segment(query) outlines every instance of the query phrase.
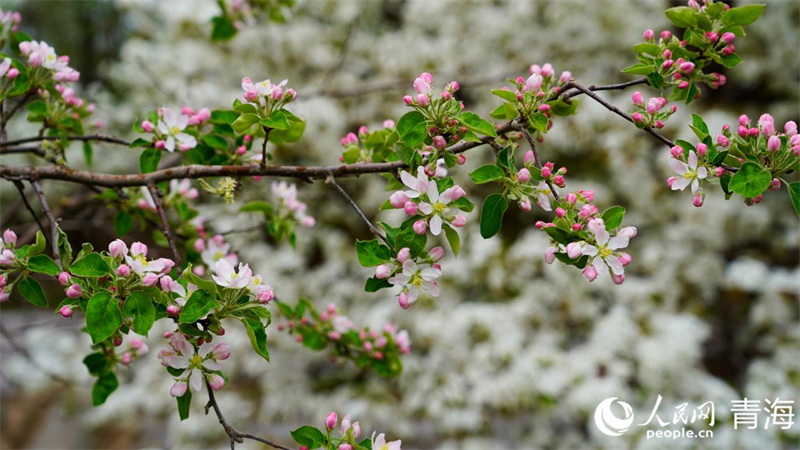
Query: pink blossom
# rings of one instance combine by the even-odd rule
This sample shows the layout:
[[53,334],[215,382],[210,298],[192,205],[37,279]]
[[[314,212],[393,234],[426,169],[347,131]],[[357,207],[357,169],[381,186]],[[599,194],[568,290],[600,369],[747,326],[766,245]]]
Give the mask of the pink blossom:
[[76,284],[72,284],[66,291],[66,294],[68,298],[73,299],[77,299],[81,297],[82,295],[82,289],[80,285]]
[[775,135],[771,135],[773,136],[770,136],[767,143],[767,147],[770,151],[774,152],[778,150],[779,149],[781,145],[781,141],[779,137]]
[[418,205],[414,202],[410,200],[404,204],[404,210],[407,215],[416,215],[418,210]]
[[384,279],[389,278],[390,275],[391,277],[391,270],[388,265],[384,264],[382,264],[376,267],[375,277],[379,279]]
[[154,273],[151,272],[146,274],[142,280],[142,284],[147,287],[149,287],[154,286],[158,281],[159,276]]
[[555,260],[555,254],[558,249],[555,247],[549,247],[546,251],[544,255],[544,261],[548,264],[552,264]]
[[411,255],[410,253],[410,249],[408,247],[404,247],[398,252],[396,260],[401,264],[410,259]]
[[466,225],[467,221],[466,217],[462,215],[458,215],[452,220],[451,224],[456,227],[462,227]]
[[389,199],[391,205],[396,208],[403,208],[410,199],[404,191],[397,191],[391,195]]
[[654,39],[655,34],[653,30],[652,29],[648,29],[644,31],[643,36],[646,41],[650,41],[653,39]]
[[71,275],[67,272],[61,272],[58,276],[58,282],[63,286],[70,284]]
[[73,315],[73,311],[70,305],[64,305],[59,311],[59,312],[62,316],[66,318],[69,318]]
[[436,246],[438,247],[435,247],[429,251],[429,255],[432,261],[438,261],[442,258],[444,257],[445,253],[444,249],[440,246]]
[[417,220],[413,225],[414,232],[419,235],[422,235],[426,233],[427,229],[427,223],[423,220]]
[[336,412],[330,412],[326,417],[325,421],[325,425],[328,430],[331,430],[335,428],[338,420],[338,416]]
[[735,34],[731,32],[727,32],[723,34],[721,38],[725,43],[731,43],[735,38]]
[[593,265],[587,265],[583,273],[587,280],[591,282],[595,280],[597,278],[598,274],[597,270],[595,269]]

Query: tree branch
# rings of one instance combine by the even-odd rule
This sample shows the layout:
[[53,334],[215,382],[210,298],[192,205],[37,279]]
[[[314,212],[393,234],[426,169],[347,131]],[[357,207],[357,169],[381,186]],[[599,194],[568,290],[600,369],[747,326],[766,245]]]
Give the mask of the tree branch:
[[368,225],[371,232],[376,235],[392,249],[393,245],[389,243],[387,239],[371,222],[351,197],[347,193],[336,181],[333,175],[329,175],[325,183],[334,187],[350,204],[355,210],[364,222]]
[[[533,139],[530,135],[525,127],[520,127],[529,144],[533,153],[536,167],[541,170],[543,166],[541,161],[538,155],[535,144]],[[550,180],[544,180],[549,187],[556,201],[560,201],[560,197],[555,187]]]
[[37,215],[27,199],[27,198],[24,192],[24,186],[21,181],[15,180],[13,183],[18,190],[20,194],[22,200],[24,204],[30,213],[44,235],[48,234],[42,223],[39,219]]
[[264,443],[274,448],[282,450],[293,450],[291,448],[264,438],[259,437],[248,433],[243,433],[228,424],[216,400],[213,390],[207,380],[206,385],[209,397],[209,401],[205,408],[207,415],[209,408],[213,408],[214,411],[230,440],[230,445],[231,449],[234,449],[236,443],[243,443],[243,439],[249,439]]
[[94,134],[92,135],[73,135],[64,137],[60,136],[36,136],[2,142],[0,145],[0,149],[5,149],[13,145],[50,140],[56,140],[65,139],[69,141],[98,141],[112,143],[130,147],[131,142],[110,135],[100,134]]
[[262,168],[266,165],[267,157],[267,149],[268,141],[271,129],[271,128],[264,126],[263,125],[263,130],[265,134],[264,140],[262,146],[262,158],[260,164]]
[[30,182],[40,201],[42,208],[50,223],[51,233],[51,245],[53,257],[59,268],[63,270],[63,268],[58,249],[58,227],[56,219],[51,211],[44,194],[39,181],[35,179],[31,179]]
[[[622,90],[628,87],[648,83],[648,79],[645,77],[637,79],[631,81],[622,83],[606,85],[602,85],[598,86],[594,85],[589,86],[587,89],[591,91],[618,90]],[[579,90],[570,92],[566,92],[561,96],[566,101],[574,97],[584,94],[585,92]],[[571,85],[574,86],[574,83]]]
[[162,193],[154,183],[148,183],[147,187],[149,191],[161,220],[161,225],[174,257],[175,264],[179,269],[181,266],[181,256],[179,251],[177,248],[173,234],[171,230],[166,212],[162,199]]

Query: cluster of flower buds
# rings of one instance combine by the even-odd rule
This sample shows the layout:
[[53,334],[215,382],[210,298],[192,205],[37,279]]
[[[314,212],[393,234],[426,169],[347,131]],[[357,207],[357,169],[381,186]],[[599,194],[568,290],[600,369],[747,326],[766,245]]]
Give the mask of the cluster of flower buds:
[[637,110],[631,114],[632,122],[639,128],[655,128],[659,129],[663,128],[666,120],[677,111],[677,107],[673,104],[670,108],[666,108],[668,103],[664,97],[654,97],[645,102],[643,95],[637,91],[632,96],[632,101]]
[[17,32],[22,18],[21,14],[16,11],[4,11],[0,7],[0,44],[4,44],[9,39],[11,32]]
[[[359,422],[351,422],[351,415],[347,414],[342,420],[339,430],[340,435],[337,437],[332,434],[337,427],[338,421],[338,414],[335,412],[330,412],[326,417],[324,421],[324,428],[327,433],[323,434],[325,441],[322,443],[324,448],[339,450],[351,450],[363,448],[365,444],[376,450],[401,450],[401,440],[386,442],[385,434],[379,434],[373,433],[372,438],[360,442],[357,440],[361,434],[361,428]],[[308,450],[308,446],[301,446],[299,450]]]
[[197,131],[187,127],[200,125],[210,118],[210,112],[205,108],[196,114],[189,108],[184,108],[180,114],[169,108],[162,107],[157,110],[155,118],[155,124],[150,120],[143,121],[140,125],[141,131],[153,134],[153,146],[157,149],[161,150],[165,149],[172,153],[176,148],[180,151],[185,152],[197,146]]
[[283,108],[283,106],[296,100],[298,94],[292,88],[284,89],[289,80],[284,80],[277,84],[273,84],[269,79],[255,83],[250,78],[246,77],[242,80],[241,88],[245,91],[241,101],[255,105],[260,116],[264,118],[269,117],[273,111]]
[[[546,63],[541,67],[536,64],[531,65],[529,69],[530,74],[527,79],[521,76],[517,77],[513,82],[515,89],[514,91],[505,86],[498,90],[504,92],[492,91],[497,95],[506,100],[514,100],[518,112],[526,117],[532,117],[537,111],[543,113],[549,118],[551,106],[545,103],[550,101],[561,92],[561,86],[572,79],[572,74],[567,71],[562,72],[556,80],[554,69],[550,63]],[[547,130],[552,126],[552,122],[548,122]],[[511,92],[512,96],[502,93]]]
[[58,56],[53,47],[49,46],[46,42],[30,41],[24,41],[19,44],[20,53],[27,58],[29,67],[36,69],[45,69],[40,72],[42,75],[47,74],[48,80],[51,76],[55,82],[74,82],[78,81],[80,77],[80,73],[69,66],[69,57],[65,55]]
[[388,119],[383,122],[383,128],[371,132],[365,125],[360,126],[357,134],[352,132],[343,137],[340,142],[344,149],[342,154],[339,158],[340,162],[349,164],[360,163],[383,162],[393,151],[392,146],[397,142],[398,136],[394,132],[396,124],[393,120]]
[[567,171],[567,167],[562,167],[556,170],[553,162],[546,162],[540,170],[536,165],[535,156],[533,150],[528,150],[524,156],[525,167],[519,170],[517,177],[518,184],[508,185],[510,199],[519,201],[519,208],[528,213],[532,209],[531,200],[535,198],[535,203],[545,211],[552,211],[551,200],[553,193],[550,188],[551,184],[561,188],[566,187],[565,175]]
[[225,343],[212,344],[211,342],[191,342],[186,335],[179,332],[168,332],[163,337],[170,339],[169,345],[159,351],[158,357],[162,365],[173,370],[169,372],[175,376],[175,382],[170,389],[170,395],[174,397],[182,397],[187,391],[189,387],[196,392],[200,391],[206,382],[215,390],[219,390],[227,384],[220,372],[222,366],[219,361],[228,359],[231,353],[229,345]]
[[7,229],[0,238],[0,303],[7,301],[10,295],[11,289],[11,285],[9,285],[9,273],[15,271],[15,255],[14,250],[17,240],[17,236],[14,231]]
[[389,203],[396,208],[401,208],[410,216],[418,217],[413,226],[415,232],[420,235],[426,234],[429,229],[434,236],[441,234],[443,225],[447,224],[453,227],[463,227],[466,223],[466,217],[455,212],[460,209],[460,205],[456,202],[466,195],[465,190],[457,185],[441,189],[435,179],[429,179],[423,167],[419,167],[416,177],[405,171],[401,172],[400,177],[403,183],[409,190],[397,191],[390,196]]
[[159,279],[170,272],[175,264],[171,259],[163,258],[152,260],[147,260],[148,246],[140,242],[134,242],[129,248],[125,242],[119,239],[117,239],[109,244],[109,254],[115,261],[120,263],[116,268],[116,276],[120,279],[127,279],[132,274],[136,275],[136,280],[125,283],[126,289],[131,288],[133,282],[140,283],[145,287],[155,286],[159,283]]
[[148,353],[149,349],[146,343],[142,339],[138,338],[133,338],[128,341],[128,347],[122,354],[118,356],[120,362],[127,366],[136,358],[142,357]]
[[275,212],[274,217],[285,220],[289,219],[294,221],[305,227],[313,227],[316,222],[314,217],[306,214],[307,204],[299,200],[297,196],[297,187],[293,184],[289,184],[284,181],[273,182],[271,187],[272,193],[278,201],[278,208]]

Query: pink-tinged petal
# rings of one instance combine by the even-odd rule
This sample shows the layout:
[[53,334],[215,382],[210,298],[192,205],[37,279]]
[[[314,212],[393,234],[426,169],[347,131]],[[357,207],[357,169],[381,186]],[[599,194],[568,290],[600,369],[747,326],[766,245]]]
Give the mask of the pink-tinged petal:
[[674,190],[683,190],[691,183],[691,179],[687,178],[677,178],[673,183],[671,189]]
[[420,293],[419,289],[415,286],[414,285],[410,285],[408,289],[408,291],[407,295],[409,303],[414,303],[418,298]]
[[621,262],[618,257],[611,255],[607,257],[603,260],[607,263],[611,270],[615,275],[620,275],[624,273],[624,269]]
[[693,170],[697,168],[698,159],[697,156],[696,152],[692,151],[689,152],[688,160],[688,164],[689,168]]
[[430,215],[433,211],[433,207],[430,203],[424,202],[420,202],[418,206],[419,206],[419,210],[423,212],[422,213],[426,215]]
[[538,196],[537,201],[537,205],[543,209],[545,211],[552,211],[552,208],[549,200],[549,196],[541,192]]
[[627,247],[629,243],[629,237],[627,236],[618,234],[618,235],[610,239],[608,243],[608,247],[612,250],[622,249]]
[[171,367],[178,369],[183,369],[188,368],[190,364],[188,358],[181,356],[175,355],[164,358],[164,361]]
[[170,128],[175,125],[176,121],[176,114],[174,110],[167,108],[163,108],[162,118],[166,125]]
[[609,240],[610,236],[609,232],[604,228],[598,230],[595,234],[596,241],[599,245],[603,246],[607,244]]
[[699,188],[700,183],[698,179],[694,178],[691,183],[691,189],[693,194],[696,194]]
[[438,185],[434,182],[429,182],[427,186],[427,188],[426,192],[431,203],[436,203],[439,199]]
[[598,250],[595,246],[588,244],[582,247],[581,253],[584,255],[594,256],[598,254]]
[[598,274],[598,276],[603,276],[607,273],[608,269],[608,267],[603,259],[599,257],[595,257],[593,261],[593,265]]
[[235,272],[233,267],[225,258],[218,260],[215,264],[215,270],[216,274],[227,280],[230,280]]
[[430,295],[433,297],[438,297],[440,293],[439,290],[438,284],[434,282],[428,281],[423,281],[422,286],[428,293]]
[[412,199],[414,198],[418,198],[420,197],[420,193],[415,190],[408,190],[410,191],[405,191],[406,196]]
[[227,287],[228,285],[228,281],[221,277],[212,274],[212,278],[216,284],[223,287]]
[[176,118],[176,126],[181,130],[185,129],[188,124],[189,121],[189,117],[185,115],[182,114]]
[[442,220],[441,216],[437,215],[436,215],[431,218],[430,223],[430,228],[431,232],[434,236],[438,236],[441,233],[442,229]]
[[199,391],[202,389],[203,381],[203,376],[200,370],[192,370],[190,378],[190,387],[195,391]]
[[213,349],[214,348],[214,344],[213,344],[209,342],[202,344],[198,349],[197,354],[202,357],[204,357],[208,355]]
[[208,370],[217,371],[222,369],[222,365],[214,360],[208,359],[202,363],[202,366]]
[[413,175],[403,170],[400,174],[401,181],[409,188],[415,191],[417,190],[418,180]]
[[702,166],[697,169],[697,178],[701,179],[705,179],[708,175],[708,171],[706,167]]
[[413,260],[409,259],[403,263],[402,268],[402,272],[404,276],[410,277],[414,275],[417,271],[418,269],[417,265]]
[[688,166],[684,163],[680,161],[673,159],[672,158],[669,162],[670,166],[673,170],[673,171],[679,175],[681,175],[685,174],[688,170]]
[[397,274],[397,275],[388,279],[389,283],[396,286],[401,286],[407,284],[410,278],[406,276],[401,274]]
[[172,136],[168,136],[165,142],[165,149],[169,151],[169,152],[173,152],[175,148],[175,140]]
[[388,450],[401,450],[401,440],[395,440],[397,441],[392,441],[387,444],[388,448]]
[[452,200],[452,199],[454,192],[454,187],[451,187],[442,192],[442,193],[439,200],[444,204],[449,204]]
[[420,276],[426,281],[431,281],[436,279],[441,276],[441,270],[432,267],[424,269],[420,272]]

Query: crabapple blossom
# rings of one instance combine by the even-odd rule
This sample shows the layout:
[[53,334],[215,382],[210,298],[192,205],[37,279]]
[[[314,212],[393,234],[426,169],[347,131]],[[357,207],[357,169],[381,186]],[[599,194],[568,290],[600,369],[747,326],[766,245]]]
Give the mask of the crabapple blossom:
[[215,263],[215,274],[212,275],[212,278],[217,285],[232,289],[240,289],[246,287],[251,281],[252,277],[252,273],[247,264],[239,263],[238,271],[225,259],[221,259]]
[[707,168],[702,165],[698,167],[698,159],[696,151],[690,151],[686,163],[677,159],[670,160],[670,166],[679,176],[671,185],[671,190],[684,190],[687,186],[691,185],[692,194],[696,194],[700,188],[700,181],[706,178],[708,174]]
[[188,150],[197,146],[197,141],[194,136],[183,131],[189,126],[189,116],[182,114],[177,114],[174,110],[167,108],[159,108],[159,114],[156,137],[160,140],[164,140],[164,148],[172,153],[177,148],[182,151]]
[[434,297],[438,297],[439,292],[437,279],[441,276],[441,270],[428,264],[417,264],[414,260],[408,259],[402,265],[402,271],[396,274],[387,281],[393,285],[400,288],[400,295],[405,294],[409,305],[412,304],[418,299],[419,295],[424,290]]

